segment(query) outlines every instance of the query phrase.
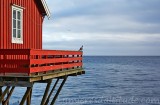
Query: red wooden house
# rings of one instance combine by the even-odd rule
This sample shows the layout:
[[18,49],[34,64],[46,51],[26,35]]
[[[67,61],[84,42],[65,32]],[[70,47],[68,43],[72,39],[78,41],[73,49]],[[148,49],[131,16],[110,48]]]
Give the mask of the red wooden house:
[[52,50],[43,50],[42,47],[42,26],[45,16],[50,17],[50,12],[45,1],[46,0],[0,0],[0,75],[4,76],[16,74],[21,75],[25,75],[29,76],[34,75],[41,73],[53,72],[56,70],[70,70],[81,69],[82,71],[82,51],[74,51]]
[[50,13],[45,1],[46,0],[0,0],[0,36],[1,34],[0,41],[0,49],[42,49],[42,24],[45,16],[46,16],[50,17]]

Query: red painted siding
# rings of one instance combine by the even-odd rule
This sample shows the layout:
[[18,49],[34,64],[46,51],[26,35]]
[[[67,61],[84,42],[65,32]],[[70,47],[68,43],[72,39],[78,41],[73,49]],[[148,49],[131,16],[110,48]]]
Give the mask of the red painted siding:
[[[39,8],[38,7],[39,4],[36,3],[36,0],[0,0],[0,49],[42,49],[42,26],[43,18],[42,13],[41,13]],[[25,8],[23,11],[23,44],[14,44],[11,42],[12,34],[12,4],[16,4],[17,5]]]

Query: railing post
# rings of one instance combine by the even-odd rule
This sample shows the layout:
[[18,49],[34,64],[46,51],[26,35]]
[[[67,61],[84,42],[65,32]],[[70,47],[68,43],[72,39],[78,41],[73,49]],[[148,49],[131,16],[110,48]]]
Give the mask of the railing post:
[[[8,58],[6,56],[8,55],[3,55],[3,59],[6,60]],[[5,68],[6,68],[6,64],[3,64],[3,68]],[[3,73],[4,71],[4,77],[5,75],[5,69],[4,69]]]
[[31,57],[30,53],[28,56],[27,54],[27,59],[29,63],[30,64],[27,64],[28,69],[29,69],[28,73],[28,77],[30,74],[30,70],[31,64],[30,63]]
[[[64,69],[63,64],[65,62],[62,62],[62,71]],[[63,55],[61,55],[61,58],[63,58]]]
[[82,57],[81,64],[82,62],[81,69],[83,66],[83,52],[82,50],[81,59]]

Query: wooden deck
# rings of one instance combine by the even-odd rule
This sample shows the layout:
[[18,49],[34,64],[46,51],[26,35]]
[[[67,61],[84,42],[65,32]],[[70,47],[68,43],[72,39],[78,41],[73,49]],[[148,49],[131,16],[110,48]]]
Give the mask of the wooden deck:
[[[16,87],[26,87],[26,91],[19,105],[24,105],[25,101],[27,105],[31,105],[31,100],[33,87],[35,83],[47,83],[46,88],[40,105],[48,105],[48,103],[50,103],[50,105],[54,105],[55,102],[62,88],[66,81],[69,76],[76,76],[81,75],[86,73],[83,69],[83,64],[82,60],[83,56],[83,52],[81,51],[74,51],[54,50],[44,50],[24,49],[0,49],[0,103],[2,103],[2,105],[8,105],[11,96],[13,92]],[[54,86],[51,86],[52,80],[56,80]],[[54,91],[56,93],[53,98],[53,100],[51,97]],[[61,81],[60,86],[56,85]],[[6,89],[3,91],[2,87]],[[59,88],[56,91],[55,88]],[[51,98],[52,99],[51,104],[50,102]],[[49,92],[50,87],[51,91]]]
[[[0,76],[0,103],[2,103],[2,105],[9,105],[10,98],[13,92],[16,87],[26,87],[26,91],[19,105],[24,105],[26,101],[26,105],[31,105],[32,90],[33,90],[34,83],[47,83],[45,91],[44,89],[44,94],[42,98],[41,104],[39,105],[48,105],[50,102],[50,105],[54,105],[54,104],[66,81],[69,76],[76,76],[80,75],[85,74],[85,71],[81,68],[78,69],[61,70],[59,71],[57,70],[53,72],[48,72],[44,74],[42,73],[36,74],[38,75],[22,76],[18,76],[14,75],[10,76]],[[56,81],[52,87],[51,84],[53,80],[57,80]],[[53,98],[50,96],[52,96],[54,92],[56,92]],[[60,84],[60,86],[57,86],[57,85],[59,82]],[[4,92],[3,90],[2,92],[2,88],[5,88]],[[58,90],[55,90],[55,88],[58,88]],[[60,78],[62,82],[60,82]],[[52,100],[51,102],[48,100]],[[51,89],[50,91],[48,90]]]
[[19,76],[15,75],[14,77],[14,75],[10,76],[0,76],[0,86],[13,86],[28,87],[32,87],[35,82],[45,82],[46,80],[58,78],[60,79],[65,77],[68,76],[66,77],[71,76],[76,76],[80,75],[85,74],[85,71],[82,69],[69,69],[71,70],[67,70],[59,71],[49,72],[45,74],[39,74],[31,76]]

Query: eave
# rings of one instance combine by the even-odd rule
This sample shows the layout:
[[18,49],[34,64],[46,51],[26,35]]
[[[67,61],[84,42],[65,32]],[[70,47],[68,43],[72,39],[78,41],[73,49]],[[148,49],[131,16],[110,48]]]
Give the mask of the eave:
[[41,0],[41,2],[45,11],[45,15],[49,18],[50,18],[51,14],[47,5],[47,4],[45,0]]

